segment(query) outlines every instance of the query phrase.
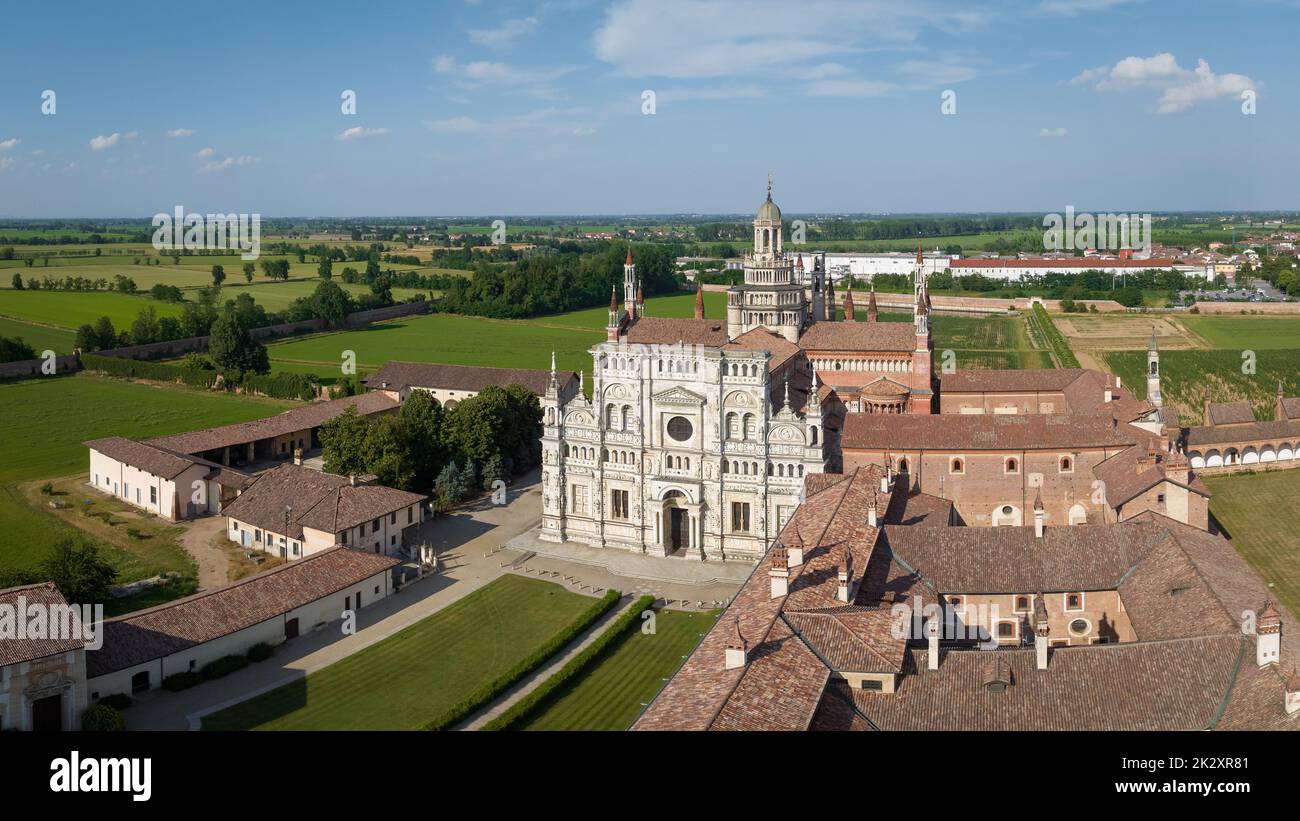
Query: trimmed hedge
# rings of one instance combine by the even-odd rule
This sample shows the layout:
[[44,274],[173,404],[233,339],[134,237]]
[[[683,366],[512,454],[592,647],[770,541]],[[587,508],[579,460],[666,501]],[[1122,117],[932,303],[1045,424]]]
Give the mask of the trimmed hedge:
[[[215,370],[191,368],[165,363],[87,353],[80,356],[84,369],[105,373],[111,376],[169,382],[178,382],[197,388],[214,389],[221,373]],[[311,374],[285,373],[266,375],[248,372],[225,374],[221,388],[229,391],[239,387],[247,391],[275,398],[309,401],[316,397],[319,378]]]
[[602,598],[594,603],[566,627],[555,635],[542,646],[507,671],[448,709],[441,715],[426,724],[423,729],[431,731],[442,731],[455,726],[495,699],[542,664],[569,643],[621,600],[622,595],[619,591],[609,590]]
[[201,671],[202,679],[211,680],[222,677],[250,665],[247,657],[242,655],[228,655],[217,659],[205,665]]
[[274,653],[274,647],[268,643],[264,642],[260,642],[250,647],[246,657],[253,662],[260,662],[269,659]]
[[165,677],[162,682],[162,687],[172,692],[176,692],[193,687],[204,681],[204,677],[199,673],[186,671]]
[[111,706],[101,703],[90,707],[82,713],[81,722],[81,730],[89,732],[120,732],[126,729],[125,722],[119,711]]
[[106,705],[120,711],[130,707],[133,702],[132,698],[128,695],[123,693],[115,693],[103,697],[99,699],[98,704]]
[[655,596],[643,595],[603,633],[596,640],[540,685],[482,728],[488,731],[508,730],[535,713],[561,687],[584,671],[616,641],[634,627],[640,626],[641,613],[653,605]]

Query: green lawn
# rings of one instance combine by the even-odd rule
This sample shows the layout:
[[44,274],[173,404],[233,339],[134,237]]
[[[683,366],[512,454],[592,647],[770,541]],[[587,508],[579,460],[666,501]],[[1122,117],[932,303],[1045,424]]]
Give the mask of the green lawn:
[[1211,512],[1231,539],[1231,544],[1248,562],[1281,602],[1294,613],[1300,612],[1300,542],[1296,535],[1300,530],[1300,510],[1294,502],[1300,487],[1300,471],[1291,469],[1251,474],[1233,474],[1201,476],[1212,493]]
[[180,305],[156,301],[145,297],[111,292],[40,291],[0,289],[0,316],[46,324],[73,330],[83,324],[92,324],[101,316],[108,316],[118,330],[128,329],[140,311],[148,306],[154,307],[159,316],[180,316]]
[[644,635],[640,630],[640,622],[616,641],[575,680],[561,688],[536,711],[514,728],[524,730],[624,730],[630,725],[676,671],[718,617],[719,610],[702,613],[662,610],[656,614],[656,631],[654,635]]
[[418,729],[525,658],[591,606],[594,599],[567,591],[558,584],[507,574],[436,613],[382,641],[295,682],[203,718],[203,730]]
[[66,329],[33,324],[0,316],[0,336],[9,337],[20,337],[33,348],[38,357],[45,350],[52,350],[59,355],[72,353],[75,341],[75,334]]
[[1240,351],[1246,349],[1258,350],[1300,348],[1300,316],[1226,315],[1182,315],[1178,318],[1191,330],[1205,339],[1213,348]]
[[[269,312],[282,311],[298,298],[310,296],[315,290],[321,281],[317,276],[311,279],[274,282],[256,279],[252,284],[246,284],[241,275],[236,282],[228,280],[222,291],[221,300],[234,299],[242,294],[250,294],[257,304],[262,306]],[[352,284],[344,283],[336,276],[333,280],[335,284],[355,297],[370,293],[369,286],[362,284]],[[393,288],[392,292],[395,300],[401,301],[422,293],[427,297],[429,292],[417,289]]]
[[[0,524],[6,537],[0,544],[0,564],[31,568],[44,557],[54,538],[69,527],[52,515],[24,504],[17,483],[86,472],[88,455],[82,441],[114,435],[146,438],[269,416],[291,406],[288,402],[220,393],[210,393],[178,387],[144,385],[83,375],[28,380],[0,385],[0,418],[5,421],[4,459],[0,459]],[[123,572],[139,577],[152,575],[151,567],[122,565]]]

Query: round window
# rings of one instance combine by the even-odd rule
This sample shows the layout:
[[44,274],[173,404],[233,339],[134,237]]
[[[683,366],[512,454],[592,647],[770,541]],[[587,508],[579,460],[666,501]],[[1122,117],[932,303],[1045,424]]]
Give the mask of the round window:
[[1003,506],[1002,511],[1001,511],[1003,515],[1012,515],[1013,511],[1013,507],[1009,506]]
[[667,431],[669,436],[676,441],[683,442],[689,440],[693,432],[693,428],[691,422],[684,417],[679,416],[671,418],[667,425]]
[[1069,624],[1069,628],[1070,632],[1076,635],[1086,635],[1090,630],[1091,624],[1085,619],[1074,619]]

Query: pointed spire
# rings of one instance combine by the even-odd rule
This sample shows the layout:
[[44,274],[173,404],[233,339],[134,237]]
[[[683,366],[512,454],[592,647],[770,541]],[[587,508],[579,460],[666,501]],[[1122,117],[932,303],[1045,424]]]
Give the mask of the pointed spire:
[[773,176],[770,171],[768,175],[767,188],[767,196],[766,198],[768,202],[772,201],[772,194]]
[[699,320],[704,319],[704,301],[703,297],[702,284],[697,284],[697,289],[695,305],[695,319]]
[[610,311],[613,313],[617,313],[618,307],[617,308],[616,287],[613,285],[611,285],[611,292]]
[[852,289],[850,284],[844,300],[844,319],[849,322],[856,321]]
[[801,272],[804,271],[804,266],[801,251],[797,256],[796,269]]
[[878,318],[878,310],[877,306],[876,295],[873,284],[871,287],[868,306],[868,322],[876,322]]
[[918,271],[923,267],[924,263],[921,240],[918,239],[918,246],[917,251],[916,262],[918,267]]
[[550,370],[552,375],[556,374],[556,357],[554,349],[551,354],[551,361]]
[[630,244],[628,247],[625,263],[625,265],[629,265],[629,266],[634,264]]
[[789,376],[787,373],[784,383],[784,390],[783,409],[792,409],[790,404],[789,383]]
[[1148,346],[1148,352],[1156,352],[1157,350],[1156,325],[1152,324],[1151,334]]

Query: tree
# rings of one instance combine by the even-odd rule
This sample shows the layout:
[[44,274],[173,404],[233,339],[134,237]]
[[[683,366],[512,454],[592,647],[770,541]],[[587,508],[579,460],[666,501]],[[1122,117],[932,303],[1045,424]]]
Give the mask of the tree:
[[374,474],[382,485],[407,490],[413,489],[416,473],[412,457],[410,443],[399,416],[386,415],[375,418],[370,424],[364,443],[364,452],[366,456],[366,472]]
[[326,472],[340,475],[361,474],[367,471],[366,442],[371,420],[357,414],[354,408],[349,408],[340,415],[322,425],[319,435],[322,447],[323,467]]
[[12,278],[12,287],[16,290],[23,290],[24,288],[23,282],[21,274],[15,273]]
[[131,335],[135,344],[146,344],[159,341],[161,337],[159,321],[154,307],[150,305],[141,310],[138,314],[131,327]]
[[350,294],[331,281],[323,281],[317,285],[310,299],[309,307],[313,316],[324,320],[329,328],[339,328],[354,307]]
[[225,277],[224,267],[218,264],[211,267],[211,274],[214,287],[220,287],[224,281]]
[[37,358],[33,348],[20,337],[8,337],[0,336],[0,362],[24,361]]
[[435,483],[435,489],[436,503],[440,509],[444,509],[464,496],[466,490],[463,478],[460,470],[454,461],[450,461],[440,472]]
[[321,258],[318,264],[318,274],[321,279],[328,280],[332,279],[332,261],[327,257],[321,257]]
[[85,352],[99,350],[98,335],[94,327],[89,324],[82,324],[77,330],[74,346],[78,349]]
[[94,326],[94,331],[96,342],[94,349],[97,350],[110,349],[117,346],[118,336],[116,331],[110,318],[106,316],[101,316],[96,322]]
[[246,262],[243,266],[243,273],[247,282],[251,283],[253,281],[255,270],[255,264],[252,262]]
[[99,703],[88,708],[82,713],[81,730],[88,732],[120,732],[126,729],[125,722],[120,712],[108,704]]
[[445,412],[429,392],[417,390],[412,392],[402,404],[399,414],[403,423],[414,471],[413,486],[418,489],[429,489],[450,457],[443,431]]
[[267,374],[270,369],[266,348],[253,338],[232,303],[228,303],[222,314],[212,325],[209,340],[209,355],[222,371],[243,372],[251,371],[258,374]]
[[110,562],[100,555],[98,546],[94,543],[66,535],[58,540],[49,556],[38,567],[41,576],[53,582],[69,603],[87,604],[105,601],[110,594],[111,587],[116,577],[116,570]]

